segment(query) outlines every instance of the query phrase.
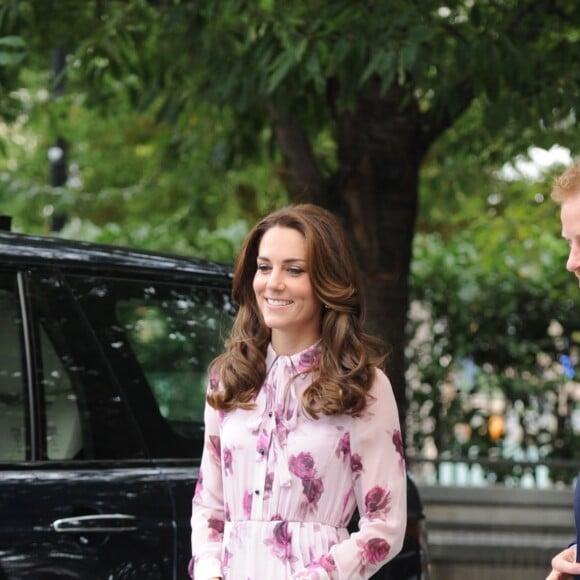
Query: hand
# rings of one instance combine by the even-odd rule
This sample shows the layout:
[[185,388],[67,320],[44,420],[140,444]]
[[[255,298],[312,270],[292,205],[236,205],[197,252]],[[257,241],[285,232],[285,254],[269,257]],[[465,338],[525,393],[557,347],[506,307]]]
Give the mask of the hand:
[[572,580],[574,575],[580,575],[580,563],[576,563],[576,545],[574,545],[557,554],[551,561],[552,569],[551,573],[546,578],[546,580]]

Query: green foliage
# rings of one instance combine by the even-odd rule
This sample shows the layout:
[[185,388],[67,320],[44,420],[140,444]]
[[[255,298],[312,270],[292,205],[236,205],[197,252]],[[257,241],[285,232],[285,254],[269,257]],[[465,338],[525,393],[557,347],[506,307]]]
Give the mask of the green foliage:
[[[53,48],[63,47],[69,54],[66,76],[67,90],[85,98],[87,105],[107,111],[124,101],[143,110],[154,107],[157,117],[175,124],[185,123],[202,101],[232,111],[237,122],[229,126],[228,140],[232,150],[246,157],[260,153],[258,135],[270,124],[265,105],[272,102],[289,117],[298,118],[313,138],[328,125],[334,112],[328,101],[330,85],[337,87],[337,109],[354,108],[361,95],[378,87],[383,96],[394,85],[404,86],[410,100],[416,100],[421,112],[456,119],[471,100],[480,105],[479,124],[489,135],[506,134],[527,146],[530,133],[540,134],[538,120],[542,119],[542,131],[570,116],[578,89],[578,76],[572,54],[578,42],[578,12],[575,0],[559,0],[557,10],[538,1],[486,3],[451,2],[444,7],[433,0],[427,0],[418,5],[400,0],[356,3],[345,0],[246,2],[242,0],[194,3],[182,0],[165,3],[130,0],[124,2],[7,0],[0,9],[0,34],[27,39],[27,64],[49,63]],[[525,126],[527,135],[517,139]]]
[[[251,165],[244,162],[231,138],[237,122],[229,113],[196,97],[192,78],[190,36],[195,26],[195,8],[189,3],[175,3],[163,10],[141,0],[109,5],[95,2],[9,1],[0,6],[0,73],[11,72],[10,85],[26,87],[11,95],[10,103],[18,122],[2,127],[0,139],[6,149],[0,161],[0,211],[14,216],[15,230],[50,233],[60,217],[66,218],[62,236],[174,251],[231,261],[248,226],[261,214],[286,200],[286,194],[276,176],[276,157],[268,159],[269,130],[253,135],[254,148],[262,151]],[[50,166],[46,156],[58,137],[66,140],[67,183],[58,187],[50,186]],[[65,74],[58,76],[51,68],[51,59],[58,48],[68,51]],[[17,70],[7,54],[19,56]]]
[[[28,89],[18,96],[27,108],[17,125],[7,127],[6,155],[0,161],[0,211],[14,215],[14,228],[19,231],[49,233],[55,216],[64,215],[68,217],[65,228],[59,234],[66,237],[201,255],[224,261],[231,261],[250,223],[260,214],[285,200],[285,194],[273,175],[273,163],[264,159],[257,165],[234,167],[229,162],[230,146],[224,135],[229,118],[201,105],[189,119],[186,127],[157,122],[154,107],[145,111],[133,110],[129,102],[105,113],[93,110],[75,93],[52,99],[43,86],[43,77],[27,72]],[[56,134],[65,137],[68,142],[68,181],[62,188],[49,185],[50,166],[46,155]]]
[[[556,208],[549,199],[539,197],[537,190],[549,191],[547,184],[508,183],[485,208],[463,207],[461,229],[452,230],[447,223],[443,233],[421,233],[416,237],[412,277],[412,307],[408,328],[410,339],[407,355],[410,363],[408,381],[411,394],[408,421],[411,450],[420,453],[433,446],[440,456],[495,457],[532,461],[541,458],[575,458],[574,444],[577,439],[572,423],[577,414],[574,385],[567,376],[560,357],[566,354],[574,365],[580,361],[580,318],[577,283],[564,267],[568,246],[559,238]],[[522,473],[494,471],[495,478],[517,480]],[[494,433],[493,421],[502,425],[499,433]]]
[[[238,207],[248,192],[273,191],[269,202],[253,201],[262,210],[286,198],[274,167],[280,161],[274,149],[267,103],[304,126],[325,177],[344,171],[328,155],[324,142],[337,139],[331,121],[339,110],[355,109],[362,95],[377,91],[384,96],[396,84],[405,91],[401,114],[420,110],[427,128],[437,118],[455,126],[436,146],[424,167],[423,181],[436,171],[442,176],[441,199],[452,204],[482,204],[480,194],[461,174],[466,166],[493,182],[492,171],[533,143],[558,141],[566,146],[577,142],[573,109],[578,88],[578,68],[572,58],[578,39],[578,4],[573,0],[559,0],[557,9],[535,2],[468,3],[458,0],[445,5],[429,0],[418,5],[401,0],[358,3],[347,1],[261,1],[225,0],[219,3],[178,0],[163,3],[134,0],[124,2],[5,0],[0,7],[0,105],[6,119],[19,117],[18,130],[37,142],[38,155],[25,154],[0,135],[11,165],[18,164],[18,186],[9,170],[4,202],[12,207],[14,194],[46,212],[81,208],[80,223],[121,232],[136,242],[160,239],[153,222],[149,233],[132,237],[129,232],[138,221],[162,222],[155,214],[168,210],[171,229],[186,235],[185,248],[195,247],[187,234],[204,226],[211,232],[256,214]],[[79,170],[81,185],[47,192],[43,153],[59,135],[68,140],[73,172]],[[65,75],[50,71],[54,50],[63,49],[67,55]],[[461,188],[445,187],[446,163],[452,163]],[[228,182],[249,171],[249,164],[257,169],[258,181]],[[42,99],[11,90],[32,86],[45,93]],[[22,226],[30,229],[29,211],[23,211]],[[31,214],[34,225],[46,218],[39,212]],[[184,209],[188,194],[194,202]],[[38,193],[43,201],[30,201]],[[428,211],[438,208],[427,202]]]

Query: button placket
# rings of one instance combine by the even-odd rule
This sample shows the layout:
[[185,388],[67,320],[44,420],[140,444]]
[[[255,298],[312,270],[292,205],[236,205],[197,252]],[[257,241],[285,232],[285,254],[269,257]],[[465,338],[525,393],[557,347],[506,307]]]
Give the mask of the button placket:
[[253,496],[251,514],[252,519],[262,519],[265,495],[266,477],[268,472],[269,458],[268,450],[271,446],[272,432],[274,424],[273,413],[269,412],[265,427],[267,428],[267,446],[265,440],[260,447],[256,449],[256,457],[253,481]]

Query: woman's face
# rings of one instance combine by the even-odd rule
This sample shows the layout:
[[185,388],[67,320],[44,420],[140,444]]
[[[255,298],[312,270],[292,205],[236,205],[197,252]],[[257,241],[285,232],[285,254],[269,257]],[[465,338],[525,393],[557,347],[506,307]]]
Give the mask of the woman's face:
[[298,231],[292,228],[274,226],[265,232],[260,242],[257,260],[257,269],[252,283],[257,303],[265,323],[272,331],[272,345],[278,354],[293,354],[315,343],[320,337],[321,311],[322,305],[315,295],[307,269],[306,254],[306,242],[304,236]]

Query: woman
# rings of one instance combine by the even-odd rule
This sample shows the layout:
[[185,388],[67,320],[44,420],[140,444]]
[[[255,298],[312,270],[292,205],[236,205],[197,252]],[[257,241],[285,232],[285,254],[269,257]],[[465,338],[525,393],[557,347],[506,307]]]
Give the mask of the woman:
[[[212,363],[205,417],[205,446],[192,509],[192,559],[189,573],[195,580],[228,579],[368,578],[401,550],[406,524],[406,483],[403,447],[396,405],[389,380],[378,367],[384,361],[380,342],[363,333],[363,305],[353,253],[342,228],[331,214],[315,205],[296,205],[277,210],[258,223],[248,235],[235,262],[232,295],[239,308],[225,352]],[[357,505],[361,514],[360,530],[349,536],[346,527]]]

